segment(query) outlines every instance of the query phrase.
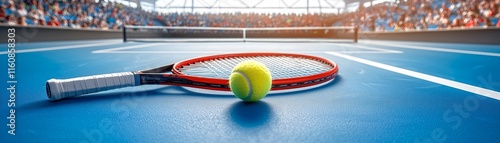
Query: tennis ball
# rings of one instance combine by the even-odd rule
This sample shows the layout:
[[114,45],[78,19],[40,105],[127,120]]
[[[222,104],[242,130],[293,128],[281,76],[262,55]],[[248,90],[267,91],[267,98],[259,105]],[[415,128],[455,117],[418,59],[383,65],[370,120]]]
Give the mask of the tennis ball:
[[272,81],[271,74],[265,65],[259,62],[252,60],[247,60],[249,61],[244,61],[235,66],[233,69],[229,79],[229,83],[231,91],[235,94],[235,96],[245,101],[250,102],[254,102],[259,100],[265,97],[271,88]]

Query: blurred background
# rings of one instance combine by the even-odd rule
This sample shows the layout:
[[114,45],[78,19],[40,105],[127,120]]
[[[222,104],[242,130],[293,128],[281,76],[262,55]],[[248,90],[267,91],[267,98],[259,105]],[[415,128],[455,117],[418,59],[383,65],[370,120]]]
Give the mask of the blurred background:
[[2,24],[9,25],[34,26],[43,26],[108,30],[118,30],[124,25],[149,26],[181,26],[204,27],[294,27],[329,26],[359,26],[361,31],[398,31],[421,30],[441,30],[457,28],[459,29],[479,27],[500,27],[498,20],[500,16],[500,0],[378,0],[372,1],[366,0],[233,0],[0,0],[0,20]]

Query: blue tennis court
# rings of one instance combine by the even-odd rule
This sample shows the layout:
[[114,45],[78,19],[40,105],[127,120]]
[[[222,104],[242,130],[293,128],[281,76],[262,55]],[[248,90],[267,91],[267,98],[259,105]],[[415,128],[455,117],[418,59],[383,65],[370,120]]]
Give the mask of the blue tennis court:
[[[242,141],[265,142],[381,142],[385,141],[402,142],[498,142],[500,138],[500,45],[380,41],[369,41],[363,40],[358,43],[326,42],[147,42],[123,42],[119,40],[95,40],[89,41],[43,42],[18,43],[16,49],[17,92],[16,97],[16,135],[0,134],[4,142],[36,142],[42,138],[47,142],[79,141],[80,143],[93,142],[236,142]],[[134,71],[167,64],[195,57],[226,53],[251,51],[298,53],[323,57],[338,63],[339,74],[334,81],[316,88],[293,92],[270,94],[257,103],[249,104],[231,95],[197,92],[182,87],[154,85],[131,87],[87,95],[51,102],[46,97],[45,82],[52,78],[60,79],[117,72]],[[2,117],[9,117],[8,109],[2,106]],[[8,96],[2,96],[2,101],[10,100]],[[1,90],[2,95],[7,95],[8,90]],[[4,126],[2,131],[8,131],[10,126]],[[3,47],[2,55],[7,53]],[[3,56],[5,62],[8,56]]]

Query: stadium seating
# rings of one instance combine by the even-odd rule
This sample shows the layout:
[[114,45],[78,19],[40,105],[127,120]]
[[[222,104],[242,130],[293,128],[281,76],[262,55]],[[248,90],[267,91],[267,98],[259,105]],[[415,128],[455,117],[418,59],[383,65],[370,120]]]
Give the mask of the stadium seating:
[[[90,25],[95,26],[90,28],[105,29],[118,28],[123,25],[116,25],[116,19],[121,19],[122,23],[125,23],[129,25],[147,25],[148,22],[154,20],[155,14],[123,5],[119,3],[108,2],[100,3],[89,1],[70,1],[72,2],[49,0],[42,4],[35,0],[28,0],[19,2],[9,1],[4,1],[0,2],[0,6],[5,8],[4,14],[19,18],[24,16],[26,20],[25,22],[29,25],[43,25],[38,21],[45,20],[45,26],[51,19],[54,15],[61,23],[65,20],[76,22],[74,24],[81,25],[77,27],[86,27]],[[29,12],[32,9],[39,12],[29,13],[26,15],[21,15],[17,12],[24,10],[18,8],[19,5],[23,5],[25,10]],[[99,23],[92,23],[92,19],[97,19]],[[126,17],[133,17],[129,21],[125,21]],[[154,25],[160,26],[163,25],[157,22]],[[86,13],[90,17],[84,17]],[[69,25],[60,25],[64,27]],[[106,25],[108,27],[101,27]]]
[[[446,28],[484,26],[486,25],[485,19],[489,19],[492,25],[497,25],[500,16],[500,12],[493,10],[495,12],[487,17],[488,0],[473,1],[464,1],[458,7],[456,0],[404,1],[400,3],[387,2],[374,5],[370,7],[361,8],[354,12],[337,14],[290,14],[276,13],[272,14],[250,13],[221,13],[217,14],[199,13],[164,13],[164,14],[148,12],[135,8],[129,7],[120,3],[112,2],[106,2],[100,3],[93,1],[70,1],[72,2],[51,0],[41,5],[35,0],[28,0],[23,2],[5,1],[1,1],[0,4],[3,8],[2,13],[18,18],[24,15],[19,15],[18,5],[23,5],[25,11],[35,10],[34,14],[29,12],[25,19],[28,25],[38,25],[45,20],[45,26],[54,15],[61,23],[65,20],[74,21],[75,27],[103,29],[118,29],[123,25],[131,25],[178,26],[227,27],[293,27],[316,26],[351,26],[353,21],[360,26],[360,30],[364,31],[377,30],[383,31],[425,29],[432,30]],[[463,7],[477,7],[482,5],[482,10],[477,12]],[[470,22],[471,15],[476,15],[475,22]],[[430,5],[430,13],[425,9],[424,5]],[[500,3],[496,3],[495,9],[500,8]],[[453,21],[459,21],[458,24],[453,25]],[[368,27],[375,24],[375,29]],[[412,11],[412,7],[416,7],[416,11]],[[447,17],[440,17],[444,14]],[[441,7],[444,2],[445,7]],[[6,20],[1,21],[6,23]]]
[[[359,24],[362,23],[369,23],[372,18],[376,18],[375,23],[377,29],[385,29],[385,31],[390,31],[394,29],[401,30],[411,30],[420,29],[413,25],[427,25],[427,27],[423,27],[423,29],[433,30],[437,29],[462,28],[481,26],[486,26],[486,19],[490,20],[492,25],[498,25],[498,20],[500,16],[500,3],[496,3],[495,1],[484,0],[474,1],[461,1],[461,3],[455,0],[432,0],[430,1],[405,1],[401,3],[382,3],[351,13],[351,15],[355,15],[359,17],[363,17],[366,19],[361,19],[357,22],[361,30],[368,31],[367,26],[371,24]],[[430,3],[431,17],[428,17],[429,13],[423,6],[426,2]],[[379,18],[381,17],[389,17],[398,24],[388,25],[389,18]],[[472,7],[477,7],[482,10],[474,10],[469,8]],[[410,7],[415,7],[417,11],[412,11]],[[406,19],[401,18],[403,14],[406,14]],[[396,11],[391,11],[391,9],[399,9]],[[492,14],[486,13],[493,10]],[[350,21],[353,19],[346,19],[346,21]],[[459,21],[455,24],[453,22],[455,21]],[[445,7],[441,7],[444,3]],[[442,17],[443,14],[447,17]]]

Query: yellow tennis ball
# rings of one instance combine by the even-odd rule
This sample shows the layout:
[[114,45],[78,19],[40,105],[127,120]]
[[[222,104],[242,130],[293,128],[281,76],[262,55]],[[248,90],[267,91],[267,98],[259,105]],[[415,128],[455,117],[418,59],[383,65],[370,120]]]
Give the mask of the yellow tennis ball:
[[250,102],[254,102],[259,100],[265,97],[271,88],[272,81],[271,74],[267,67],[263,64],[259,62],[252,60],[247,60],[249,61],[244,61],[235,66],[233,69],[229,79],[229,83],[231,90],[236,96],[244,101]]

